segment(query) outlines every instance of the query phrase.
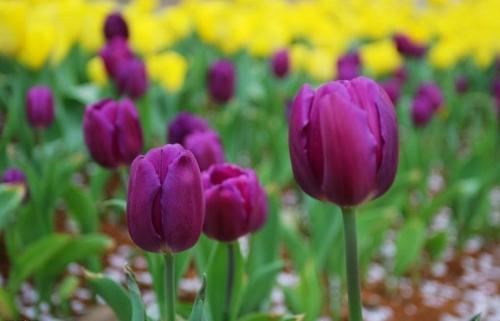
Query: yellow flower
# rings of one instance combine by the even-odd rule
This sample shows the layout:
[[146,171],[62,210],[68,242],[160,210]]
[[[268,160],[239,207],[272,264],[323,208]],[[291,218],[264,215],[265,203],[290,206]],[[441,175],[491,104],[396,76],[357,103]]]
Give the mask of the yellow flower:
[[383,40],[367,44],[361,47],[360,50],[361,59],[363,64],[369,71],[375,75],[387,74],[396,70],[401,64],[402,60],[391,39]]
[[126,12],[126,19],[129,24],[130,36],[130,42],[134,50],[144,54],[152,54],[157,52],[166,46],[171,44],[173,41],[173,34],[162,28],[162,24],[158,16],[135,11],[133,12]]
[[316,81],[326,81],[331,80],[335,77],[335,72],[334,63],[336,60],[332,53],[326,50],[322,49],[314,49],[309,52],[309,56],[305,61],[308,74]]
[[294,72],[301,71],[305,71],[306,69],[307,61],[309,57],[309,48],[303,44],[295,44],[291,46],[290,51],[291,64],[292,70],[296,71]]
[[56,32],[55,27],[45,20],[37,17],[30,17],[27,26],[25,38],[18,56],[20,61],[27,66],[34,69],[40,69],[47,60],[52,51],[55,42]]
[[187,73],[188,63],[186,59],[181,55],[173,51],[170,51],[150,56],[146,58],[146,65],[148,70],[148,74],[162,86],[167,90],[171,92],[176,92],[182,88]]
[[99,56],[94,57],[88,61],[86,68],[87,74],[90,80],[94,83],[100,86],[103,86],[107,84],[108,80],[108,79],[104,64],[102,60]]
[[104,43],[103,26],[106,16],[112,11],[114,7],[112,3],[104,2],[90,2],[86,4],[82,14],[81,29],[79,33],[79,39],[82,46],[87,50],[91,52],[94,52],[100,49]]
[[10,55],[15,55],[20,49],[24,38],[27,6],[25,2],[21,1],[5,1],[0,3],[0,53]]

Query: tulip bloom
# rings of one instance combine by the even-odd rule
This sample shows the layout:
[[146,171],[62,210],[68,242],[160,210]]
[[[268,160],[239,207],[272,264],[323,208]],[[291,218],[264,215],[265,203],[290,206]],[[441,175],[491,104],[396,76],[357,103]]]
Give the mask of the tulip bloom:
[[360,75],[361,59],[358,52],[351,52],[353,53],[348,53],[340,57],[337,62],[337,79],[342,80],[350,80]]
[[120,12],[113,12],[107,16],[104,25],[104,33],[106,40],[110,40],[115,37],[120,37],[127,40],[129,36],[129,32],[127,24],[124,18]]
[[235,88],[235,72],[233,64],[228,60],[219,60],[212,65],[208,72],[207,77],[207,81],[208,89],[209,93],[214,100],[218,103],[226,103],[233,97]]
[[50,88],[45,86],[32,86],[26,96],[26,113],[28,121],[33,128],[45,128],[49,127],[52,123],[54,119],[54,104],[52,92]]
[[202,118],[191,114],[186,112],[180,112],[176,117],[170,124],[168,128],[168,142],[171,144],[179,143],[177,144],[183,144],[185,137],[195,132],[202,132],[210,130],[208,123]]
[[292,109],[289,133],[289,145],[293,172],[298,183],[307,194],[318,199],[324,199],[344,207],[350,207],[380,196],[385,193],[394,180],[398,162],[398,133],[396,117],[393,104],[383,89],[373,80],[363,77],[358,77],[351,81],[332,81],[321,86],[315,91],[307,84],[303,86],[295,98]]
[[279,78],[283,78],[288,74],[290,67],[290,60],[288,51],[284,50],[278,50],[273,56],[271,62],[271,68],[275,76]]
[[393,104],[397,104],[399,100],[401,93],[401,85],[399,80],[397,79],[389,79],[380,83],[381,86],[386,92],[390,98]]
[[417,43],[408,36],[400,33],[397,33],[393,36],[393,40],[399,53],[405,56],[419,58],[425,55],[427,48],[425,45]]
[[132,59],[124,60],[120,62],[117,66],[115,78],[116,83],[119,93],[125,94],[134,99],[141,97],[147,91],[149,83],[146,71],[145,65],[140,59],[134,58]]
[[143,147],[142,127],[139,121],[138,114],[133,102],[127,99],[117,102],[107,99],[87,107],[84,114],[83,127],[85,142],[90,153],[94,160],[102,166],[109,168],[114,168],[121,165],[130,164],[137,155],[139,155]]
[[456,92],[461,93],[462,93],[466,92],[469,88],[469,83],[468,79],[464,76],[460,76],[455,79],[455,88]]
[[203,230],[206,235],[222,242],[231,242],[246,234],[255,232],[262,227],[267,218],[267,198],[264,190],[259,183],[258,179],[254,171],[250,169],[243,169],[235,165],[225,163],[211,166],[208,171],[203,173],[203,182],[205,191],[206,205],[206,215]]
[[105,46],[101,49],[100,54],[105,66],[106,70],[108,74],[111,78],[115,78],[117,71],[117,67],[124,61],[131,59],[134,57],[133,53],[129,47],[127,42],[125,38],[119,37],[114,37],[107,42]]
[[198,240],[202,230],[204,215],[204,198],[201,174],[193,154],[179,145],[175,144],[152,149],[144,155],[138,156],[131,165],[127,204],[127,216],[129,233],[133,241],[144,250],[152,252],[159,252],[176,253],[192,247]]
[[220,139],[216,132],[211,130],[203,132],[196,132],[191,134],[187,136],[183,144],[184,147],[192,152],[195,157],[197,161],[201,171],[207,170],[210,166],[214,164],[221,163],[224,161],[224,153]]
[[432,103],[425,97],[416,97],[413,101],[411,107],[411,114],[412,120],[415,126],[420,127],[424,126],[431,120],[434,113],[434,109]]
[[439,87],[435,84],[431,82],[427,83],[424,83],[420,85],[417,91],[416,96],[416,97],[423,98],[427,99],[432,107],[434,111],[435,111],[440,108],[443,104],[444,99],[441,91]]

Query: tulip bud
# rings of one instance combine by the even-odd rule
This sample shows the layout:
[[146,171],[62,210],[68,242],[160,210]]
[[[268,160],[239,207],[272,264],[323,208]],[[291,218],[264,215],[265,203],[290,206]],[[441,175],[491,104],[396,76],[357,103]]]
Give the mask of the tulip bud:
[[210,166],[214,164],[221,163],[224,161],[224,154],[222,146],[219,137],[216,132],[210,130],[203,132],[196,132],[191,134],[186,137],[183,146],[187,149],[191,151],[195,157],[197,161],[201,171],[207,170]]
[[210,130],[208,123],[201,117],[195,116],[186,112],[180,112],[174,120],[170,124],[168,128],[168,137],[167,139],[170,144],[183,144],[185,137],[195,132],[202,132]]
[[498,78],[494,80],[491,86],[491,90],[495,98],[500,99],[500,78]]
[[438,109],[443,105],[443,101],[444,101],[442,93],[440,89],[436,84],[432,83],[424,83],[422,84],[421,84],[417,91],[416,96],[417,97],[424,97],[428,100],[432,107],[434,111]]
[[467,91],[469,87],[469,83],[468,79],[464,76],[460,76],[455,79],[455,88],[456,92],[461,93],[463,93]]
[[228,60],[219,60],[212,65],[208,72],[207,78],[208,90],[212,98],[218,103],[226,103],[233,97],[235,88],[235,72],[233,64]]
[[409,57],[419,58],[425,55],[427,48],[425,45],[417,43],[408,36],[400,33],[397,33],[392,37],[396,47],[400,54]]
[[408,78],[408,73],[407,69],[403,66],[400,66],[394,73],[394,78],[396,79],[402,84],[406,83],[406,82]]
[[401,88],[400,81],[396,79],[390,79],[380,83],[381,86],[386,92],[394,105],[398,103],[400,96],[401,92]]
[[289,130],[289,145],[293,172],[298,183],[306,193],[318,199],[324,199],[342,206],[354,206],[368,200],[376,198],[384,194],[391,185],[395,177],[398,161],[398,133],[397,122],[393,104],[383,89],[373,80],[359,76],[351,81],[332,81],[321,86],[315,91],[308,85],[304,85],[294,99]]
[[147,91],[149,83],[148,80],[145,65],[141,60],[134,58],[132,59],[124,60],[117,65],[116,74],[115,78],[117,87],[120,93],[125,94],[134,99],[141,97]]
[[177,144],[152,149],[145,155],[138,156],[131,165],[127,204],[127,217],[129,233],[133,241],[144,250],[154,252],[180,252],[193,246],[198,240],[202,230],[205,210],[203,188],[200,171],[192,153]]
[[91,155],[96,162],[105,167],[112,168],[131,163],[136,156],[139,155],[143,147],[143,143],[142,128],[139,120],[137,111],[132,101],[127,99],[117,102],[107,99],[101,101],[86,108],[83,121],[83,127],[85,142]]
[[28,196],[27,180],[23,172],[20,170],[16,168],[9,168],[4,171],[4,172],[0,180],[1,183],[12,185],[20,185],[23,187],[24,191],[24,200],[27,200]]
[[203,182],[205,191],[206,207],[206,215],[203,230],[208,237],[216,239],[223,242],[231,242],[244,235],[250,233],[257,231],[265,222],[267,218],[267,198],[264,190],[260,185],[257,177],[254,171],[250,169],[243,169],[237,166],[225,163],[213,165],[207,171],[203,173]]
[[418,127],[422,127],[426,125],[431,119],[434,113],[434,109],[432,104],[430,100],[424,96],[420,96],[422,97],[417,96],[412,102],[411,111],[411,115],[413,123]]
[[110,40],[115,37],[120,37],[124,39],[128,39],[129,35],[128,27],[126,22],[124,18],[120,12],[113,12],[107,16],[104,25],[104,33],[106,40]]
[[360,75],[361,61],[360,57],[358,52],[352,52],[344,55],[340,57],[337,61],[337,79],[342,80],[350,80]]
[[283,78],[288,74],[290,62],[289,61],[289,55],[288,51],[284,50],[278,50],[273,56],[271,62],[271,68],[275,76],[279,78]]
[[26,96],[26,114],[29,122],[32,127],[37,128],[45,128],[49,127],[52,123],[54,118],[54,107],[53,96],[51,91],[49,87],[43,86],[32,86]]
[[133,58],[134,57],[133,53],[129,47],[126,39],[119,37],[114,37],[107,42],[105,46],[101,49],[100,54],[105,66],[106,70],[108,74],[111,78],[115,78],[117,72],[117,68],[122,62]]

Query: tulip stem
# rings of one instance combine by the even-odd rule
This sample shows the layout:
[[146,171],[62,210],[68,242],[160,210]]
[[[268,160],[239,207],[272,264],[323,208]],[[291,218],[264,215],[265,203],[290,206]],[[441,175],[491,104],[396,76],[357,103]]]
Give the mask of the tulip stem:
[[235,253],[235,246],[234,242],[228,243],[228,266],[227,275],[226,292],[224,308],[223,321],[227,321],[231,320],[231,312],[232,296],[234,284],[235,258],[234,251]]
[[166,321],[175,321],[175,301],[176,297],[175,284],[175,274],[174,255],[171,253],[165,253],[165,262],[166,272],[165,285],[166,297],[167,317]]
[[357,251],[356,221],[354,208],[342,208],[344,227],[345,250],[346,260],[346,266],[347,282],[348,294],[349,316],[349,321],[362,321],[362,313],[360,289],[359,273]]

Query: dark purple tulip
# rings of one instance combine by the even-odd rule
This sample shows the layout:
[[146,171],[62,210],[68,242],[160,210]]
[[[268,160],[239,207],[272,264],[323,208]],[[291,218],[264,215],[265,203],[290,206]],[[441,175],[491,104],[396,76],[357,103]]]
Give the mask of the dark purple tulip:
[[124,60],[119,63],[116,68],[116,75],[115,79],[118,90],[120,93],[125,94],[134,99],[141,97],[147,90],[149,84],[145,64],[140,59],[134,58],[132,59]]
[[0,180],[0,183],[3,183],[11,185],[22,185],[24,189],[24,200],[27,200],[28,196],[27,181],[25,176],[23,172],[20,170],[16,168],[12,167],[5,170]]
[[250,169],[243,169],[237,166],[225,163],[227,164],[216,164],[203,173],[203,182],[205,191],[206,207],[206,215],[203,230],[208,237],[224,242],[231,242],[244,235],[250,233],[257,231],[265,222],[267,218],[267,198],[264,190],[259,183],[258,179],[254,171]]
[[133,241],[144,250],[152,252],[180,252],[193,246],[197,241],[201,233],[204,219],[205,205],[201,174],[193,154],[178,144],[174,144],[152,149],[145,155],[138,156],[131,165],[127,203],[127,216],[129,233]]
[[185,138],[183,145],[184,147],[192,152],[195,157],[197,161],[201,171],[207,170],[211,165],[224,162],[224,153],[220,139],[216,132],[211,130],[203,132],[196,132],[189,135]]
[[397,122],[393,104],[383,89],[374,81],[365,77],[359,77],[349,81],[331,81],[314,90],[307,84],[303,86],[295,98],[292,110],[289,132],[289,145],[293,172],[298,183],[306,193],[318,199],[324,199],[342,206],[354,206],[368,200],[379,197],[387,191],[395,177],[398,161],[398,133]]
[[128,39],[129,33],[128,26],[124,18],[120,12],[114,12],[109,14],[106,19],[104,25],[104,33],[106,40],[110,40],[115,37],[120,37],[124,39]]
[[83,127],[85,142],[90,153],[94,160],[104,167],[112,168],[131,163],[137,155],[139,155],[143,147],[143,143],[142,128],[139,120],[137,111],[132,101],[127,99],[117,102],[107,99],[87,107],[84,114]]
[[493,81],[491,89],[494,96],[495,97],[498,99],[500,99],[500,78],[498,78]]
[[380,83],[381,87],[384,89],[394,105],[398,103],[401,93],[401,85],[399,80],[397,79],[389,79]]
[[45,128],[49,127],[52,123],[54,119],[54,104],[52,92],[50,88],[45,86],[32,86],[26,95],[26,113],[28,121],[32,127],[37,128]]
[[110,77],[113,78],[116,76],[117,66],[121,64],[121,62],[126,60],[133,59],[134,55],[129,46],[126,39],[119,37],[114,37],[107,42],[100,52],[100,56],[104,63],[107,72]]
[[469,88],[469,83],[468,79],[464,76],[460,76],[456,78],[455,83],[455,88],[456,92],[461,93],[462,93],[466,92]]
[[417,97],[424,97],[428,99],[434,111],[440,108],[443,104],[444,99],[441,90],[435,83],[430,82],[428,83],[424,83],[420,85],[417,91],[416,96]]
[[411,111],[411,115],[413,123],[418,127],[422,127],[426,125],[432,118],[435,111],[432,104],[428,98],[423,96],[418,98],[418,96],[412,101]]
[[287,50],[280,50],[276,52],[275,52],[272,58],[271,63],[271,67],[273,72],[275,76],[279,78],[283,78],[288,74],[290,66],[290,63],[289,54]]
[[408,72],[406,68],[407,67],[401,66],[394,72],[394,78],[396,79],[402,84],[406,83],[406,82],[408,78]]
[[361,60],[358,52],[352,52],[344,55],[340,57],[337,61],[337,79],[342,80],[350,80],[359,76],[361,72],[360,73],[361,64]]
[[169,124],[168,131],[168,139],[167,139],[170,144],[178,143],[183,145],[185,137],[195,132],[202,132],[210,130],[208,123],[202,118],[191,114],[186,112],[180,112],[173,121]]
[[398,51],[403,55],[409,57],[419,58],[425,55],[427,48],[425,45],[417,43],[408,36],[401,33],[397,33],[392,37]]
[[235,72],[233,64],[228,60],[219,60],[212,65],[208,72],[207,78],[208,90],[212,98],[218,103],[226,103],[233,97],[235,88]]

